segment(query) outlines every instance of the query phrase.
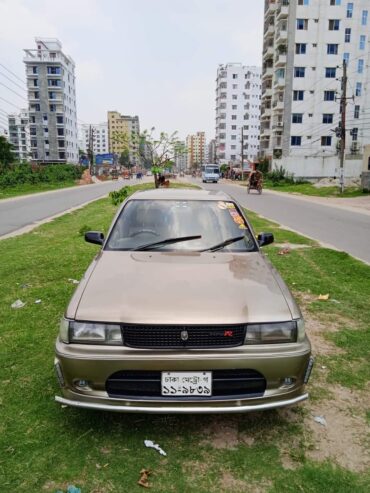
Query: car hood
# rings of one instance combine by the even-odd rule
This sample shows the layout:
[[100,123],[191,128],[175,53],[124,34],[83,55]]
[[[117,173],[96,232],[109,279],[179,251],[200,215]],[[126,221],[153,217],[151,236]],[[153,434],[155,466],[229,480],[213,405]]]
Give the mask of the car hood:
[[97,258],[78,288],[67,312],[67,316],[78,320],[135,323],[168,324],[234,324],[252,322],[286,321],[292,318],[290,294],[283,282],[260,252],[241,254],[217,253],[176,253],[103,251]]

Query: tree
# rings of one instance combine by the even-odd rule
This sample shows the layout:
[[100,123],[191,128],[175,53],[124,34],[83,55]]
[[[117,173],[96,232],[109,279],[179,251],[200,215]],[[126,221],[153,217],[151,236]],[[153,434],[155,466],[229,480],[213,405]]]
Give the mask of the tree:
[[163,173],[166,168],[172,168],[176,156],[186,153],[186,148],[183,143],[179,141],[177,133],[168,134],[164,132],[160,132],[159,137],[154,136],[155,129],[153,126],[150,131],[145,130],[140,136],[139,152],[142,160],[146,165],[146,166],[151,168],[154,178],[155,187],[159,188],[159,176]]
[[130,167],[130,154],[128,149],[125,149],[121,154],[119,158],[119,164],[124,167]]
[[13,152],[13,148],[12,144],[10,144],[4,136],[0,136],[0,167],[3,168],[8,167],[15,160]]

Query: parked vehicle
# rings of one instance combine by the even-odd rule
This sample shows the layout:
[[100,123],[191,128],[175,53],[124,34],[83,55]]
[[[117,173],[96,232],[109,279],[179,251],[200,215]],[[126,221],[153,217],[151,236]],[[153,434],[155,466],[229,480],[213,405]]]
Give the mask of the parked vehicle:
[[241,207],[226,194],[201,190],[161,189],[135,193],[122,204],[106,237],[101,232],[91,231],[85,234],[86,241],[101,246],[101,252],[95,258],[75,291],[62,320],[56,344],[55,370],[63,393],[55,400],[66,405],[84,408],[127,412],[178,413],[240,412],[275,408],[295,404],[307,398],[306,386],[313,364],[310,343],[305,333],[302,315],[286,285],[259,248],[274,241],[272,233],[255,234]]
[[211,182],[217,183],[219,181],[220,177],[220,167],[216,164],[208,164],[202,166],[202,183]]

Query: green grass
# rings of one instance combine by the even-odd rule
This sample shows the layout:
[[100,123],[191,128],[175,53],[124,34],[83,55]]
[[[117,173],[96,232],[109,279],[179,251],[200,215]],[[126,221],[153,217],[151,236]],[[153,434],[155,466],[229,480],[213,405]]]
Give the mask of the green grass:
[[64,181],[56,183],[43,183],[31,184],[27,183],[18,185],[17,186],[4,188],[0,190],[0,199],[10,198],[23,195],[36,193],[53,190],[69,187],[72,187],[76,185],[76,180],[71,180],[69,181]]
[[[137,484],[141,468],[151,468],[154,474],[150,478],[153,492],[256,492],[260,485],[268,492],[345,493],[349,491],[369,492],[370,476],[351,473],[330,463],[316,463],[305,459],[306,433],[302,421],[303,408],[299,407],[290,411],[298,419],[292,420],[285,412],[273,411],[243,415],[199,416],[175,416],[125,415],[64,408],[54,402],[54,395],[59,392],[53,373],[53,355],[59,320],[74,289],[68,278],[80,279],[99,247],[84,242],[80,232],[86,226],[106,232],[116,209],[109,199],[102,199],[44,225],[27,234],[0,242],[1,269],[0,276],[0,357],[1,365],[0,388],[0,491],[21,493],[65,491],[69,483],[82,487],[82,493],[114,493],[143,491]],[[275,246],[267,247],[265,251],[290,285],[297,291],[313,293],[330,292],[341,304],[313,302],[310,309],[319,316],[358,321],[358,328],[344,328],[333,341],[346,351],[341,368],[330,367],[330,377],[335,381],[342,379],[348,365],[346,358],[362,362],[367,350],[365,343],[361,346],[361,335],[369,319],[368,301],[369,297],[369,268],[345,255],[312,246],[280,257]],[[279,229],[276,225],[250,214],[257,232],[273,229],[281,242],[287,237],[290,242],[307,243],[305,239]],[[215,433],[222,437],[228,433],[231,429],[237,438],[230,449],[216,449],[213,438]],[[165,458],[144,446],[144,439],[156,440],[169,455]],[[282,451],[285,447],[297,469],[287,470],[282,467]],[[9,306],[18,298],[27,303],[23,309],[15,310]],[[254,442],[247,446],[244,437]],[[34,304],[35,299],[42,299],[41,304]],[[146,184],[135,188],[148,188]]]
[[333,186],[323,187],[319,188],[315,187],[310,183],[306,183],[288,184],[283,183],[275,184],[268,180],[264,182],[264,187],[273,190],[281,192],[285,192],[294,193],[312,196],[325,197],[335,197],[348,198],[369,195],[369,193],[364,193],[361,189],[354,187],[350,187],[346,188],[343,194],[340,193],[339,187]]

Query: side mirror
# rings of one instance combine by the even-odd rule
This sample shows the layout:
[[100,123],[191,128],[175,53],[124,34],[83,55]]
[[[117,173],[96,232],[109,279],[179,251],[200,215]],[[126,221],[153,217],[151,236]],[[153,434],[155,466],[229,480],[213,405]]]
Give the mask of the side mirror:
[[102,245],[104,242],[104,235],[102,232],[94,231],[90,231],[85,233],[85,241],[90,243]]
[[270,244],[274,242],[274,235],[271,233],[262,233],[258,235],[257,240],[258,238],[258,243],[260,247]]

